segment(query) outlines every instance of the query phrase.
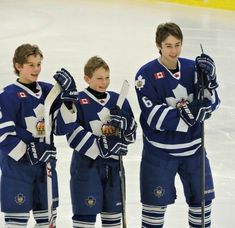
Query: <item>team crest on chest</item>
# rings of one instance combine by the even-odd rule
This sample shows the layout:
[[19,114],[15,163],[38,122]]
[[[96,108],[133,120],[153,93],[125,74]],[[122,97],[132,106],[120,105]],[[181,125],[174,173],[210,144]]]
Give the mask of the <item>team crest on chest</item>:
[[87,196],[89,197],[85,199],[85,202],[88,207],[92,207],[96,204],[96,200],[95,197],[91,196]]
[[38,135],[44,135],[45,133],[45,126],[44,117],[43,119],[38,121],[36,125],[36,128]]
[[161,186],[159,186],[155,188],[154,191],[154,195],[158,198],[159,198],[163,197],[165,193],[165,189]]
[[22,205],[25,201],[25,199],[26,197],[21,193],[20,193],[15,196],[15,201],[18,205]]

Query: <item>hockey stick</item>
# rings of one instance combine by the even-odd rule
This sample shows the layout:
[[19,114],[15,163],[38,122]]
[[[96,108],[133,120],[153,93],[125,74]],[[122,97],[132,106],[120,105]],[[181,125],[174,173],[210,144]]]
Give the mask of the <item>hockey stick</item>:
[[[201,228],[205,228],[205,153],[204,132],[204,122],[203,120],[201,127],[202,127],[201,134],[201,145],[202,149],[201,156],[201,193]],[[205,90],[204,81],[204,75],[199,70],[198,75],[198,77],[201,82],[201,85],[200,100],[204,101],[204,88]],[[202,53],[202,54],[204,53],[203,48],[201,43],[200,45]]]
[[[57,82],[52,88],[46,98],[44,104],[44,111],[45,131],[45,140],[47,144],[51,144],[52,140],[52,120],[50,114],[50,110],[56,98],[57,98],[61,91],[61,88],[59,84]],[[48,208],[48,214],[49,228],[53,228],[53,202],[52,183],[52,177],[51,166],[50,162],[47,162],[46,166],[47,180],[47,188]]]
[[[126,193],[125,180],[125,176],[123,162],[122,157],[123,156],[119,155],[119,171],[120,179],[121,191],[122,209],[122,227],[125,228],[127,227],[126,220]],[[122,108],[122,106],[127,96],[129,88],[129,84],[127,80],[124,80],[118,99],[116,104],[118,108]]]

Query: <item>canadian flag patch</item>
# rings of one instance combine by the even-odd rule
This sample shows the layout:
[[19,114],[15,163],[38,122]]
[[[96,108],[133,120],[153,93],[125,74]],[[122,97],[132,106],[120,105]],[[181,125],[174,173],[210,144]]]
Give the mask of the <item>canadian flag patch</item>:
[[80,99],[79,101],[81,105],[88,104],[90,104],[90,100],[86,98],[82,98],[84,99]]
[[165,77],[165,73],[162,71],[163,72],[158,72],[154,74],[154,78],[157,80],[158,79],[164,78]]
[[24,92],[19,92],[18,91],[17,96],[23,98],[27,97],[27,94]]

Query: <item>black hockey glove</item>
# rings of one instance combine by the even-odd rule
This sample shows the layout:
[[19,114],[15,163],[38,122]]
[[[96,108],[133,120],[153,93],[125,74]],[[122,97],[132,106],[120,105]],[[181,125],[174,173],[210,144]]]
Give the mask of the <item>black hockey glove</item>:
[[100,156],[104,158],[108,158],[112,155],[126,155],[128,151],[127,149],[127,145],[123,139],[119,137],[115,136],[105,136],[103,135],[99,137],[98,138],[97,140],[100,152]]
[[211,102],[209,99],[205,98],[203,99],[205,100],[195,100],[190,103],[186,102],[178,104],[177,105],[179,108],[181,118],[185,121],[187,125],[192,126],[197,122],[202,122],[210,117],[212,113]]
[[76,84],[73,78],[69,72],[63,68],[59,71],[58,70],[54,76],[53,76],[54,78],[58,83],[61,87],[62,88],[61,99],[64,101],[69,101],[76,102],[78,98],[78,93],[76,88]]
[[[209,56],[205,54],[201,54],[201,56],[196,57],[196,66],[197,72],[200,74],[198,75],[203,74],[204,83],[205,89],[206,87],[209,91],[213,89],[216,89],[218,86],[216,74],[216,69],[215,64],[212,58]],[[201,84],[202,79],[200,78],[198,78],[200,87],[202,83]]]
[[115,108],[110,110],[110,115],[111,121],[110,119],[109,124],[116,128],[121,130],[122,131],[123,131],[127,134],[133,130],[135,126],[135,122],[133,117],[132,116],[132,115],[127,112],[123,110],[118,107]]
[[46,162],[52,159],[55,159],[56,157],[56,149],[54,146],[41,142],[31,142],[31,143],[27,145],[26,153],[28,158],[28,159],[32,165],[34,165],[40,162]]

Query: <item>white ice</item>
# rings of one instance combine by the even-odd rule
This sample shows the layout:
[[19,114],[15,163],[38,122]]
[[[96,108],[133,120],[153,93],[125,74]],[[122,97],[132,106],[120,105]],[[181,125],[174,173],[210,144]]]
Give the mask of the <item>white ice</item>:
[[[234,228],[235,196],[235,160],[234,142],[235,130],[235,81],[234,77],[235,51],[234,39],[235,35],[235,12],[221,10],[200,8],[173,4],[159,3],[152,1],[137,1],[111,0],[107,1],[65,0],[26,0],[22,1],[14,0],[0,0],[0,82],[1,88],[17,79],[13,72],[12,59],[15,48],[23,43],[33,43],[39,45],[44,54],[43,68],[40,79],[53,82],[52,76],[56,70],[65,67],[74,75],[79,89],[83,89],[86,85],[83,80],[83,67],[88,58],[94,55],[98,55],[104,58],[109,64],[111,68],[111,81],[110,89],[119,91],[123,80],[128,79],[131,85],[131,90],[128,96],[136,116],[138,119],[139,111],[136,96],[134,92],[134,75],[140,66],[159,55],[154,42],[156,26],[161,22],[173,21],[180,25],[184,34],[184,39],[182,57],[194,58],[201,53],[200,46],[201,42],[205,52],[211,55],[216,63],[220,87],[219,91],[222,102],[220,108],[206,124],[205,134],[206,146],[213,170],[216,193],[212,213],[212,228]],[[142,144],[141,139],[141,130],[139,126],[137,141],[130,149],[128,156],[124,158],[127,182],[127,223],[129,228],[139,228],[141,221],[141,205],[139,199],[139,168]],[[69,167],[71,154],[64,137],[57,137],[56,142],[58,149],[58,165],[60,196],[60,206],[58,210],[57,228],[72,227],[71,216],[72,217],[69,189]],[[178,198],[175,204],[168,207],[164,228],[187,228],[187,207],[184,200],[181,184],[177,177],[176,183],[178,191]],[[0,212],[0,227],[4,227],[3,214]],[[28,227],[33,227],[33,222],[31,218]],[[96,227],[101,227],[98,219]]]

